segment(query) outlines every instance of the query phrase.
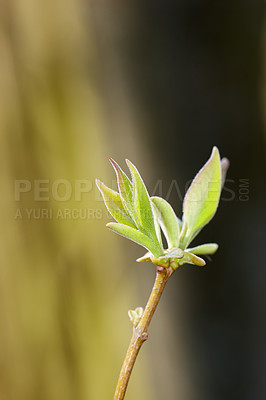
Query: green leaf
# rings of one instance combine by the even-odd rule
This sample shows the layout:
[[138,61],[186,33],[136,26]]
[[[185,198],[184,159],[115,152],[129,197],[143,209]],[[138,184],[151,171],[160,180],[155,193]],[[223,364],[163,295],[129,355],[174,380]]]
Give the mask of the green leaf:
[[214,147],[210,158],[196,176],[186,194],[183,205],[183,220],[187,225],[186,235],[183,244],[187,245],[194,232],[203,228],[213,217],[217,209],[220,197],[221,189],[221,166],[218,148]]
[[116,173],[117,177],[117,181],[121,199],[125,208],[128,212],[133,220],[134,220],[136,225],[135,216],[135,215],[133,207],[133,186],[127,175],[125,173],[115,161],[111,158],[109,158],[110,161]]
[[178,248],[175,248],[170,251],[164,250],[164,255],[160,255],[162,256],[156,258],[152,256],[153,255],[149,252],[148,252],[143,256],[137,259],[137,262],[154,262],[157,264],[167,263],[167,261],[174,259],[179,259],[183,257],[184,256],[184,252],[182,249]]
[[160,224],[159,223],[158,218],[156,218],[156,212],[157,212],[155,208],[155,206],[151,201],[152,210],[153,208],[153,213],[155,217],[154,218],[154,222],[156,234],[160,245],[163,250],[163,245],[162,241],[161,232]]
[[136,228],[136,226],[131,218],[127,215],[120,197],[119,193],[118,193],[113,190],[109,188],[96,178],[96,184],[101,193],[107,208],[110,213],[117,222]]
[[166,255],[168,258],[172,258],[179,259],[183,257],[184,255],[184,251],[182,249],[178,248],[175,248],[170,251],[166,253]]
[[139,323],[144,311],[142,307],[138,307],[134,310],[130,310],[128,311],[128,315],[130,319],[130,320],[133,324],[136,327],[138,324]]
[[139,244],[144,247],[148,250],[154,255],[152,256],[158,257],[162,255],[163,253],[158,243],[155,243],[151,238],[147,236],[143,233],[138,230],[128,226],[118,223],[109,223],[108,222],[107,227],[117,233]]
[[196,255],[210,255],[214,254],[217,250],[219,246],[215,243],[208,243],[206,244],[200,245],[192,248],[188,248],[187,251]]
[[[161,266],[165,268],[171,267],[175,270],[180,266],[187,263],[192,264],[199,266],[203,266],[206,264],[204,260],[196,255],[192,251],[184,251],[179,248],[175,248],[170,251],[165,250],[164,252],[165,254],[158,257],[153,257],[150,252],[146,253],[142,258],[137,259],[137,262],[151,262],[157,265]],[[205,245],[199,246],[199,251],[201,247],[206,246],[210,246],[208,250],[213,250],[218,245],[214,244],[207,244]]]
[[155,243],[158,243],[158,246],[162,249],[158,239],[155,227],[154,220],[154,215],[152,209],[152,207],[148,193],[143,181],[136,167],[128,160],[126,160],[128,166],[131,172],[133,184],[133,200],[134,212],[141,227],[147,235],[149,235]]
[[146,252],[148,253],[145,253],[145,255],[141,257],[136,260],[138,262],[152,262],[151,260],[152,254],[150,252]]
[[171,258],[169,260],[171,268],[175,270],[181,265],[180,262],[180,258],[181,260],[184,256],[184,251],[181,249],[179,248],[175,248],[168,252],[167,256]]
[[201,258],[197,256],[192,253],[185,251],[182,259],[178,260],[178,262],[180,266],[187,263],[189,264],[193,264],[198,266],[202,266],[206,265],[206,262]]
[[150,198],[155,207],[156,213],[161,227],[167,240],[168,248],[178,247],[179,245],[180,222],[178,220],[174,211],[169,203],[165,200],[159,197],[155,196]]
[[184,255],[184,251],[183,250],[179,248],[175,248],[170,251],[164,250],[164,255],[163,255],[159,257],[154,257],[149,253],[147,253],[142,257],[136,260],[139,262],[146,262],[150,261],[156,265],[166,268],[170,266],[174,269],[176,269],[179,265],[179,259],[182,259]]

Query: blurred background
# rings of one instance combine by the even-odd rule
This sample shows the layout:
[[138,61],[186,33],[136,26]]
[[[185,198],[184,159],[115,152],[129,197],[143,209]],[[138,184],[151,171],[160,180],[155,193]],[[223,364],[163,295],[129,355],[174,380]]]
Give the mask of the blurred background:
[[127,400],[215,400],[261,400],[266,398],[265,248],[265,139],[266,39],[265,6],[263,1],[212,2],[205,0],[145,3],[73,0],[20,0],[14,1],[0,0],[0,171],[1,183],[0,280],[0,400],[107,400],[112,398],[121,365],[132,332],[126,310],[145,305],[155,276],[154,266],[134,262],[144,253],[140,247],[108,231],[105,226],[109,219],[94,183],[96,176],[115,189],[115,177],[107,158],[111,156],[125,168],[124,159],[128,158],[137,165],[151,194],[165,197],[180,216],[183,195],[190,181],[209,156],[213,145],[218,146],[222,156],[228,156],[231,164],[217,215],[194,243],[219,242],[220,248],[203,269],[185,265],[171,279],[150,327],[149,341],[142,348],[128,388]]

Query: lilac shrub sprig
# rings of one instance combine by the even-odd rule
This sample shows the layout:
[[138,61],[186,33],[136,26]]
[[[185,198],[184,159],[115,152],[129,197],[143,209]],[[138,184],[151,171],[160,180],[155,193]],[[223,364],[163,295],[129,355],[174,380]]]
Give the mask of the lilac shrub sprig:
[[[147,330],[151,319],[160,299],[161,294],[168,279],[177,268],[187,263],[203,267],[206,263],[201,256],[214,254],[218,248],[217,243],[210,243],[199,245],[195,247],[189,247],[190,244],[199,233],[204,226],[210,222],[216,212],[219,202],[222,188],[229,162],[226,158],[220,160],[219,150],[215,146],[209,159],[194,178],[184,198],[182,219],[178,218],[170,204],[160,196],[150,197],[143,181],[137,169],[130,161],[126,160],[131,175],[130,179],[116,162],[110,159],[117,176],[118,192],[111,190],[96,178],[96,183],[101,193],[108,210],[116,221],[106,224],[109,229],[135,242],[149,251],[143,256],[137,259],[138,262],[151,262],[157,266],[156,280],[145,310],[139,307],[134,311],[130,309],[129,314],[130,319],[133,324],[133,336],[121,371],[116,390],[114,400],[120,400],[124,399],[129,378],[140,347],[147,338]],[[163,248],[161,232],[166,237],[167,249]]]

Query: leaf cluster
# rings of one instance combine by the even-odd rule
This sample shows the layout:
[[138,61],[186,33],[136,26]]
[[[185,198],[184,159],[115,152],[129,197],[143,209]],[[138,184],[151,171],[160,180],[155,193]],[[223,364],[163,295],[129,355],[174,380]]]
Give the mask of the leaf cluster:
[[[146,248],[149,252],[136,261],[140,262],[151,261],[156,265],[166,268],[170,266],[174,269],[181,265],[189,263],[202,266],[206,263],[199,255],[213,254],[219,246],[214,243],[210,243],[191,248],[187,248],[201,230],[213,217],[218,207],[222,186],[229,163],[226,158],[221,161],[218,149],[215,146],[209,159],[194,178],[185,196],[183,203],[183,214],[182,219],[178,218],[170,204],[164,199],[157,196],[151,198],[137,168],[128,159],[126,162],[130,171],[130,179],[115,161],[110,159],[117,176],[118,192],[109,188],[96,178],[96,183],[103,197],[106,206],[110,213],[116,221],[107,224],[108,228]],[[167,249],[163,248],[161,232],[163,232],[167,242]]]

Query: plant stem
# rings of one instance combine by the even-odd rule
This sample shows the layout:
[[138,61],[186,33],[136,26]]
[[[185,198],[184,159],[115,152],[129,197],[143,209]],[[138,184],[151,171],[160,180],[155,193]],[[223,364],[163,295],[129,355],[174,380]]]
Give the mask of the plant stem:
[[136,359],[143,342],[147,340],[148,336],[147,331],[153,315],[156,309],[158,304],[164,288],[167,281],[174,271],[171,267],[165,268],[157,267],[157,272],[155,282],[150,296],[145,309],[142,317],[137,327],[133,327],[133,333],[119,377],[114,397],[114,400],[123,400],[125,395],[129,379]]

